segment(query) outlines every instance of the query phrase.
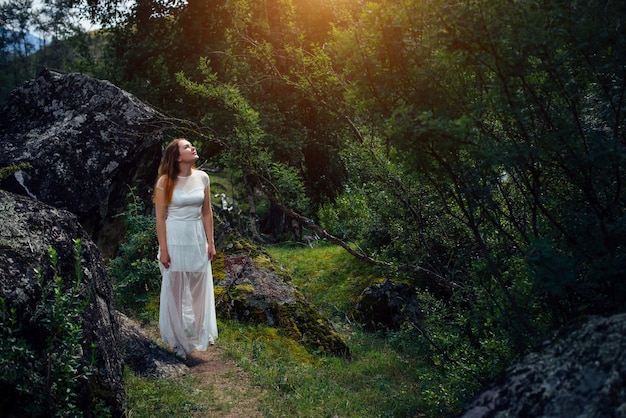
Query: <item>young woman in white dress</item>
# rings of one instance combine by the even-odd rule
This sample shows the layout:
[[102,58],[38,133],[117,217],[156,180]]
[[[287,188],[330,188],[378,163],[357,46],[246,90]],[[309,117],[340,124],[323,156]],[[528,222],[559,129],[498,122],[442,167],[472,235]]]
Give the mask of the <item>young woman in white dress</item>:
[[183,358],[194,350],[205,351],[218,337],[216,320],[211,263],[216,254],[214,242],[213,214],[211,206],[209,177],[205,172],[196,169],[194,165],[198,157],[195,147],[187,139],[179,138],[172,141],[166,148],[159,170],[159,177],[154,188],[154,200],[156,212],[156,224],[159,247],[158,259],[162,277],[159,324],[162,339],[179,356]]

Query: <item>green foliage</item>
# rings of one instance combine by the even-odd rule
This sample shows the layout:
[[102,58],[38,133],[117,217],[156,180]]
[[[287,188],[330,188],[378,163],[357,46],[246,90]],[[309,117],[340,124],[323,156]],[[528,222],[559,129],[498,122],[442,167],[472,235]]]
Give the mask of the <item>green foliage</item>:
[[[80,262],[81,258],[80,240],[75,240],[76,268],[76,279],[71,287],[64,286],[63,280],[57,273],[56,268],[58,263],[57,252],[51,247],[49,252],[54,277],[47,282],[41,270],[36,271],[42,298],[37,305],[33,323],[44,340],[35,343],[25,338],[25,328],[21,328],[17,321],[18,313],[15,308],[8,309],[5,299],[1,299],[0,324],[0,384],[3,388],[3,396],[11,403],[3,405],[3,411],[34,416],[77,417],[82,415],[78,403],[78,394],[92,372],[92,366],[83,362],[81,314],[87,303],[80,294],[82,271]],[[101,416],[105,416],[106,410],[100,409]]]
[[150,296],[156,294],[160,288],[161,278],[157,262],[158,244],[154,217],[145,215],[143,203],[131,190],[128,195],[129,201],[126,210],[120,215],[126,217],[127,230],[125,239],[120,245],[116,257],[110,260],[107,266],[107,270],[112,280],[118,309],[125,311],[131,314],[138,314],[144,311],[144,307],[149,301]]
[[[316,63],[333,62],[334,80],[346,80],[344,97],[363,135],[342,153],[349,177],[342,194],[319,213],[320,219],[337,233],[346,233],[370,253],[393,262],[422,265],[466,288],[457,297],[478,313],[463,326],[473,336],[473,324],[490,322],[502,328],[509,346],[522,351],[548,328],[586,313],[607,313],[622,310],[626,290],[623,285],[624,235],[615,233],[624,229],[624,174],[623,103],[614,95],[623,88],[623,55],[613,49],[626,43],[626,38],[613,30],[624,5],[612,1],[602,6],[587,2],[576,3],[574,13],[569,5],[520,2],[505,5],[501,2],[459,3],[409,1],[400,6],[390,1],[366,5],[353,24],[337,28],[326,48],[334,60],[319,56]],[[423,288],[426,283],[414,276],[408,279]],[[493,314],[488,306],[499,308]]]
[[[297,170],[283,163],[273,161],[273,154],[265,142],[266,134],[262,126],[259,114],[235,85],[218,82],[218,75],[211,70],[210,61],[205,59],[200,61],[200,68],[205,78],[202,83],[194,82],[181,73],[177,75],[180,83],[188,92],[197,94],[220,103],[231,115],[232,123],[225,139],[226,145],[220,158],[227,166],[240,168],[245,181],[252,185],[259,186],[264,193],[281,200],[284,204],[299,210],[307,210],[308,202],[305,188],[301,177]],[[210,118],[211,114],[204,117]]]
[[278,194],[285,205],[297,211],[307,213],[309,208],[309,202],[304,185],[301,178],[295,168],[279,162],[275,162],[270,165],[268,172],[269,176],[269,180],[276,189]]

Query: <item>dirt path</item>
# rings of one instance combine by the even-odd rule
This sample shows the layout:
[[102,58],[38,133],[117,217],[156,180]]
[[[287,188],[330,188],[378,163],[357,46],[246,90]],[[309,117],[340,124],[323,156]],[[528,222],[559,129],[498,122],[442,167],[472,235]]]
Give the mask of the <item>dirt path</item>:
[[199,378],[201,389],[210,391],[217,406],[215,410],[209,411],[204,411],[200,414],[196,414],[197,417],[216,416],[223,418],[259,418],[264,415],[257,409],[258,398],[262,392],[259,388],[254,387],[246,373],[236,365],[234,361],[226,357],[219,345],[214,345],[204,352],[194,352],[190,354],[185,362],[193,375]]
[[[208,409],[195,413],[194,416],[198,418],[214,417],[227,418],[260,418],[264,416],[258,409],[259,399],[263,394],[263,390],[255,386],[246,372],[241,369],[232,359],[228,358],[218,340],[216,345],[211,346],[205,351],[193,351],[184,362],[193,376],[198,378],[194,388],[206,393],[210,400]],[[142,326],[131,320],[126,320],[142,330],[157,345],[161,345],[158,323],[154,322]]]

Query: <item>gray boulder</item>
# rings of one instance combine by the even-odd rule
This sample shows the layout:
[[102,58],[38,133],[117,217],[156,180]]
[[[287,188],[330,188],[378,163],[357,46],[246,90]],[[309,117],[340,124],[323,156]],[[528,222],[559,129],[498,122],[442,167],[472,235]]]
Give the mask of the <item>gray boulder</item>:
[[37,199],[55,207],[68,210],[77,215],[79,222],[100,248],[105,258],[113,256],[124,231],[123,219],[113,217],[125,209],[130,188],[135,186],[135,193],[144,201],[148,201],[161,156],[163,116],[152,108],[109,82],[95,79],[79,74],[59,74],[45,70],[35,79],[27,82],[12,92],[0,114],[0,168],[15,163],[29,163],[32,168],[18,171],[0,183],[0,188]]
[[[114,416],[123,416],[126,402],[123,377],[123,363],[120,347],[118,324],[113,306],[113,291],[99,250],[80,225],[75,215],[67,211],[54,208],[38,201],[0,190],[0,297],[3,301],[0,318],[1,348],[0,410],[3,416],[50,416],[51,409],[60,405],[42,405],[37,403],[43,400],[65,402],[63,393],[56,393],[67,381],[68,377],[77,374],[83,376],[78,382],[76,393],[76,405],[84,416],[92,416],[96,404],[108,408]],[[76,274],[75,239],[81,239],[80,282]],[[55,270],[49,256],[50,247],[57,251],[57,264]],[[72,345],[73,328],[76,324],[81,326],[82,332]],[[58,296],[54,292],[55,286],[60,290]],[[75,324],[73,313],[78,315]],[[34,272],[40,270],[41,277]]]
[[540,352],[530,354],[519,363],[511,367],[498,379],[472,400],[465,408],[461,418],[487,418],[523,417],[544,418],[580,417],[591,418],[626,417],[626,313],[606,318],[595,317],[567,332],[563,331]]

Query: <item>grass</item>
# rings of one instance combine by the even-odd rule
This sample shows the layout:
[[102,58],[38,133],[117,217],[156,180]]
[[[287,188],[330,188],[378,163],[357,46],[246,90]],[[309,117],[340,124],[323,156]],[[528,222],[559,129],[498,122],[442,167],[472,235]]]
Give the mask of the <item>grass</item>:
[[[263,393],[258,400],[258,407],[266,417],[448,417],[458,413],[458,400],[461,389],[435,365],[428,345],[412,333],[402,331],[389,335],[367,333],[350,320],[347,313],[358,295],[368,284],[380,277],[377,271],[359,262],[337,247],[321,243],[314,247],[272,247],[267,249],[271,256],[292,275],[294,282],[307,298],[331,318],[335,326],[352,350],[351,360],[311,354],[296,342],[284,337],[274,328],[241,324],[233,321],[220,321],[220,347],[249,375],[252,384],[261,388]],[[211,391],[200,390],[197,382],[190,380],[161,381],[141,378],[127,374],[126,380],[131,417],[156,416],[202,416],[202,410],[216,410],[210,405]],[[155,414],[155,408],[163,413]]]
[[127,412],[128,418],[177,417],[184,417],[203,416],[205,412],[216,407],[211,401],[211,392],[199,389],[200,383],[197,378],[190,376],[167,380],[150,377],[139,377],[126,368],[124,378],[127,390]]
[[380,339],[372,338],[355,331],[348,342],[353,349],[353,360],[314,356],[277,335],[270,336],[264,327],[241,327],[235,323],[229,331],[228,343],[231,347],[228,353],[251,375],[254,381],[266,389],[266,395],[260,401],[260,407],[266,417],[409,417],[426,416],[421,413],[420,383],[417,377],[421,375],[419,362],[410,361],[397,353],[391,346]]
[[294,283],[307,299],[324,311],[327,315],[339,313],[341,315],[350,309],[353,301],[367,286],[380,277],[376,270],[359,261],[338,246],[321,243],[312,248],[299,246],[275,246],[267,249],[271,256],[288,271],[294,279]]

